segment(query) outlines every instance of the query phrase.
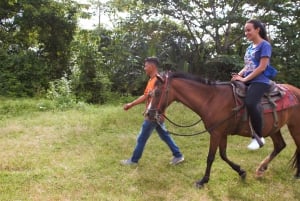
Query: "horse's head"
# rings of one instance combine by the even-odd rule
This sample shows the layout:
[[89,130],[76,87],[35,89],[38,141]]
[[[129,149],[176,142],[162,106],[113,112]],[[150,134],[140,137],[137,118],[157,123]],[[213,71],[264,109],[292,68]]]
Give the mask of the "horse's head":
[[146,114],[149,119],[149,120],[154,121],[161,122],[163,117],[161,116],[163,113],[167,105],[166,103],[167,101],[168,74],[164,75],[156,74],[157,80],[154,86],[154,89],[150,96],[151,96],[151,101],[148,106],[146,112]]

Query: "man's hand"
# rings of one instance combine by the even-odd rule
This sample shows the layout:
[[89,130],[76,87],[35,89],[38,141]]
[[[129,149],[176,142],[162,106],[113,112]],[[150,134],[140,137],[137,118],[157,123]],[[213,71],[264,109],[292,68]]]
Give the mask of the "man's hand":
[[132,103],[128,103],[124,105],[123,108],[125,110],[126,110],[130,109],[133,105]]

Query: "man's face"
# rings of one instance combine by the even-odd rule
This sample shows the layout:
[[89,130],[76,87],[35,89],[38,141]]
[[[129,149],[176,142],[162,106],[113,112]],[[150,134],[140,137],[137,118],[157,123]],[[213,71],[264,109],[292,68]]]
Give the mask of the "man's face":
[[144,67],[144,68],[146,75],[150,76],[152,73],[154,68],[154,64],[150,62],[145,62]]

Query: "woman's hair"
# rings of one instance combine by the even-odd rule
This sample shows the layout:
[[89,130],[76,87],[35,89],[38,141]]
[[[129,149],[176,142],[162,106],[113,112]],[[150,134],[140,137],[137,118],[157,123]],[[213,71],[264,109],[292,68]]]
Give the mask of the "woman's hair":
[[245,23],[249,23],[253,24],[253,25],[255,29],[260,28],[259,34],[261,38],[262,38],[267,41],[269,41],[269,38],[268,38],[265,26],[261,21],[255,19],[251,19],[249,20]]

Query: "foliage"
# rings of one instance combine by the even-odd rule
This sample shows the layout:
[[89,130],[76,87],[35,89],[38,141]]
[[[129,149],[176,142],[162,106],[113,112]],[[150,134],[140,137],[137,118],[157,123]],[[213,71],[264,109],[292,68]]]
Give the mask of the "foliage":
[[103,12],[112,19],[112,28],[105,27],[101,23],[93,30],[81,30],[77,25],[78,17],[88,17],[92,15],[85,11],[89,4],[79,4],[71,0],[58,1],[54,0],[5,0],[0,2],[0,80],[0,95],[16,97],[37,96],[43,95],[50,86],[49,83],[55,82],[66,74],[66,79],[71,81],[72,91],[77,100],[81,100],[89,103],[105,103],[121,95],[128,96],[142,94],[147,79],[143,71],[143,60],[149,56],[157,56],[161,62],[161,71],[169,70],[184,71],[204,76],[211,79],[230,80],[230,72],[239,70],[242,66],[243,56],[248,43],[244,38],[243,28],[246,21],[250,18],[259,18],[264,22],[272,40],[273,52],[271,64],[279,70],[279,74],[276,78],[278,82],[286,82],[299,86],[300,65],[299,54],[300,43],[299,34],[299,1],[277,0],[264,1],[256,0],[251,2],[234,0],[230,1],[219,0],[215,1],[199,0],[186,1],[152,0],[127,1],[111,0],[104,4],[98,0],[90,0],[90,6],[96,8],[98,12]]
[[[295,79],[297,76],[299,61],[295,55],[298,51],[299,45],[297,41],[299,37],[298,31],[289,28],[292,27],[298,30],[299,18],[295,17],[299,15],[299,1],[254,1],[250,3],[245,1],[202,1],[197,0],[189,1],[172,1],[158,0],[152,1],[144,0],[142,1],[128,1],[124,4],[119,1],[112,1],[114,6],[119,10],[130,12],[130,17],[121,21],[127,25],[122,28],[123,31],[127,31],[129,26],[131,34],[136,34],[135,38],[142,38],[148,49],[152,47],[156,47],[156,54],[164,60],[164,56],[160,54],[160,44],[165,53],[165,57],[169,59],[172,66],[178,70],[184,70],[202,75],[213,74],[210,65],[217,56],[219,63],[224,57],[223,66],[228,62],[227,58],[232,57],[230,60],[235,61],[237,55],[242,59],[247,43],[243,38],[243,28],[246,21],[250,18],[258,18],[265,22],[268,30],[272,36],[279,36],[271,42],[274,48],[274,55],[271,63],[280,69],[281,73],[278,77],[279,80],[286,81],[297,85],[298,81],[294,79],[289,78],[284,74],[296,73]],[[173,50],[174,54],[170,53],[168,49],[168,42],[162,37],[156,38],[157,34],[152,33],[168,34],[170,38],[174,37],[173,44],[170,49]],[[228,70],[224,71],[213,70],[216,79],[228,79]],[[176,32],[169,28],[173,21],[177,25]],[[188,39],[184,41],[185,48],[180,45],[181,42],[180,37]],[[158,24],[159,21],[164,26],[146,26],[149,24]],[[235,67],[240,64],[232,63],[232,67],[235,71]],[[180,47],[180,53],[176,52],[176,46]],[[177,68],[176,64],[180,64],[181,68]],[[296,50],[291,53],[290,49]],[[136,27],[132,30],[130,27]],[[176,54],[175,58],[171,56]],[[291,62],[290,66],[287,62]]]
[[279,77],[281,81],[291,83],[299,87],[300,87],[300,82],[299,78],[300,74],[300,37],[299,33],[300,25],[300,21],[299,17],[300,11],[299,9],[300,5],[300,1],[285,1],[282,6],[279,5],[274,7],[274,9],[277,14],[275,15],[270,15],[268,19],[271,21],[272,25],[276,26],[276,31],[273,38],[272,43],[274,47],[274,53],[273,57],[278,69],[280,70]]
[[219,55],[209,60],[204,64],[206,68],[205,67],[205,72],[204,76],[210,79],[214,80],[214,79],[218,80],[227,81],[231,79],[231,73],[235,72],[239,72],[240,70],[243,66],[243,62],[238,55]]
[[108,76],[107,70],[105,67],[101,50],[103,43],[102,37],[98,34],[98,31],[86,31],[82,30],[77,34],[75,39],[72,44],[73,62],[72,78],[75,82],[73,83],[74,93],[78,98],[89,103],[103,103],[107,101],[110,95],[111,87],[111,82]]
[[66,78],[68,77],[65,76],[61,78],[61,79],[50,82],[50,86],[48,90],[47,91],[47,98],[55,102],[56,103],[56,107],[62,109],[69,108],[73,107],[76,103],[76,100],[74,95],[72,91],[71,85],[71,81]]
[[[19,50],[16,52],[10,54],[2,50],[0,53],[2,62],[0,64],[1,73],[0,76],[0,94],[4,96],[17,97],[21,97],[34,96],[43,93],[43,91],[46,87],[48,85],[46,77],[49,75],[48,68],[47,64],[43,58],[37,56],[36,52],[30,50],[26,51]],[[41,70],[40,66],[44,66],[46,68]]]
[[132,94],[140,93],[143,87],[144,82],[143,69],[143,61],[147,54],[147,49],[142,35],[137,34],[134,30],[131,30],[132,27],[128,26],[126,32],[120,27],[115,29],[113,33],[106,31],[102,30],[98,30],[101,34],[101,41],[104,42],[100,45],[99,50],[103,56],[103,67],[109,78],[112,84],[112,91],[118,92],[122,94],[127,94],[128,92]]
[[12,96],[32,96],[38,94],[46,88],[49,81],[60,78],[68,69],[70,51],[69,46],[75,30],[77,21],[77,7],[75,3],[69,0],[61,2],[50,0],[21,0],[17,1],[5,0],[0,2],[0,40],[1,52],[0,50],[1,63],[0,67],[2,76],[1,89],[0,94]]
[[18,15],[15,15],[14,25],[21,27],[15,33],[15,35],[18,39],[18,43],[24,47],[25,49],[30,47],[35,48],[39,51],[40,55],[46,59],[48,64],[50,64],[50,79],[57,79],[61,77],[63,73],[67,70],[70,51],[69,46],[73,38],[74,32],[76,28],[77,20],[76,16],[78,11],[77,10],[76,4],[69,0],[60,2],[49,0],[24,1],[26,0],[20,2],[21,7]]

